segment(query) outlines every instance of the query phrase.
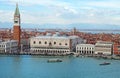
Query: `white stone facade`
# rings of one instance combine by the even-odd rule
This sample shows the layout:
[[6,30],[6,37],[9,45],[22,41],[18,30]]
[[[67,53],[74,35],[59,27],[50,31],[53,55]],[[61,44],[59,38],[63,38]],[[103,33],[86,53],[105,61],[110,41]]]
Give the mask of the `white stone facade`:
[[8,41],[0,42],[0,53],[12,53],[17,52],[18,48],[18,41],[14,40],[10,40]]
[[78,53],[82,55],[93,55],[95,50],[95,45],[89,44],[78,44],[76,47],[76,53]]
[[83,43],[83,39],[82,39],[77,36],[58,36],[52,35],[54,36],[49,35],[51,36],[42,36],[34,37],[30,39],[30,48],[32,49],[30,49],[32,53],[37,54],[41,54],[56,55],[64,55],[68,54],[73,51],[75,51],[75,48],[77,44],[82,43]]
[[113,47],[113,43],[111,42],[102,41],[98,41],[95,45],[95,54],[100,54],[107,55],[111,55],[113,50],[112,51]]

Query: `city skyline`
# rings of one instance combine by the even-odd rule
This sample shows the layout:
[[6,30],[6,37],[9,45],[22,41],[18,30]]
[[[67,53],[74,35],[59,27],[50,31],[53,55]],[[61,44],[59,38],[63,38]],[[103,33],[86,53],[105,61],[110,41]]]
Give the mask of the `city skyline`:
[[78,0],[75,1],[71,0],[44,0],[46,1],[40,0],[31,1],[17,0],[4,0],[0,1],[1,5],[0,10],[0,18],[1,16],[0,22],[13,22],[13,17],[16,3],[18,3],[21,14],[21,21],[22,23],[39,24],[58,24],[77,24],[82,23],[99,24],[105,24],[120,25],[120,10],[119,6],[120,2],[119,0],[80,0],[82,1]]

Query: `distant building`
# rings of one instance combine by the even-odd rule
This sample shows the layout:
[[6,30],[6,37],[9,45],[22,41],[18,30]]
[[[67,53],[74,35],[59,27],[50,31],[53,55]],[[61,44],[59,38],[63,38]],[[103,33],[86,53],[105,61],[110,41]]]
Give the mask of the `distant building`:
[[113,53],[113,42],[102,41],[98,41],[95,45],[95,54],[99,54],[108,55],[112,55]]
[[30,49],[32,53],[37,54],[41,54],[56,55],[64,55],[69,54],[69,53],[74,51],[75,53],[76,45],[82,43],[83,43],[83,39],[82,39],[77,36],[60,36],[60,34],[58,33],[51,35],[53,34],[49,33],[45,36],[42,36],[34,37],[30,39],[30,48],[32,49]]
[[21,40],[20,35],[21,37],[21,33],[20,22],[21,24],[20,18],[20,14],[18,6],[18,4],[16,4],[16,9],[14,15],[14,20],[13,33],[13,39],[18,41],[18,46],[20,46],[20,42]]
[[75,27],[74,28],[70,33],[72,35],[77,35],[79,33]]
[[78,53],[82,55],[93,55],[95,50],[95,45],[89,44],[78,44],[76,47],[76,53]]
[[114,44],[113,47],[113,54],[116,55],[120,55],[120,45],[116,44]]
[[0,42],[0,53],[16,53],[18,48],[18,41],[14,40],[10,40],[8,41]]

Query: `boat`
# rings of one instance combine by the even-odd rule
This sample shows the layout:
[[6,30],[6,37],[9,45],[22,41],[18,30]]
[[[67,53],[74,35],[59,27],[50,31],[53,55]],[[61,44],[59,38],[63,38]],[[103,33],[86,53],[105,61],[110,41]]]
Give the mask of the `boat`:
[[102,63],[99,65],[110,65],[112,63],[106,62]]
[[62,62],[62,60],[60,59],[48,59],[47,63],[48,62]]

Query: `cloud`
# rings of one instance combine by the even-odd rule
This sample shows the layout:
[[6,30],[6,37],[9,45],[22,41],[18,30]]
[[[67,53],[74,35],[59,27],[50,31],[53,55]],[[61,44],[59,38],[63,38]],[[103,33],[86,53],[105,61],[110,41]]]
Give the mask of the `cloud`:
[[9,2],[9,4],[13,4],[18,3],[23,6],[33,6],[38,5],[47,6],[58,5],[63,5],[67,3],[63,3],[61,4],[61,2],[57,0],[7,0],[6,2],[10,1]]
[[0,10],[0,21],[3,22],[12,22],[13,20],[13,12],[12,11],[8,11]]
[[115,8],[119,8],[120,4],[119,6],[120,2],[120,1],[116,0],[106,0],[102,1],[103,0],[99,1],[93,1],[92,3],[92,1],[88,3],[87,2],[87,6],[95,7],[108,8],[113,8],[111,9]]
[[[119,20],[120,22],[120,11],[119,9],[120,5],[120,1],[116,0],[83,0],[70,1],[58,0],[4,0],[6,1],[1,1],[3,2],[10,5],[7,5],[8,7],[10,6],[15,7],[15,3],[18,2],[21,14],[21,21],[24,23],[29,23],[42,24],[49,23],[62,24],[79,23],[100,23],[104,24],[108,23],[115,24],[119,24],[120,26]],[[8,11],[2,10],[0,12],[0,17],[1,17],[0,21],[6,22],[5,21],[13,22],[13,17],[14,9],[12,9]],[[4,7],[6,5],[1,5]]]

